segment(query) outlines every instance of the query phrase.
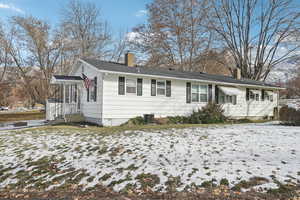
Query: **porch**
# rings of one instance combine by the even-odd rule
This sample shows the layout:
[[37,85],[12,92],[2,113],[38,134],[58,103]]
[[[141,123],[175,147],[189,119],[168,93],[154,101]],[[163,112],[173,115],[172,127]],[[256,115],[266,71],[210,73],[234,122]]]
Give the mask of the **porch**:
[[47,100],[46,107],[46,119],[50,121],[60,121],[64,122],[71,121],[77,121],[82,118],[81,109],[81,92],[83,84],[83,79],[78,76],[68,76],[54,75],[51,81],[52,88],[54,92],[53,97]]

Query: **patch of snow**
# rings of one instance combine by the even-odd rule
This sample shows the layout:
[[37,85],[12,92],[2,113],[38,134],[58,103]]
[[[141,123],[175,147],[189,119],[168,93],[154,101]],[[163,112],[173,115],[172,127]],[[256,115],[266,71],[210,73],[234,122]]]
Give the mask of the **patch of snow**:
[[[134,131],[106,136],[97,133],[87,132],[57,130],[52,132],[42,131],[36,132],[29,130],[22,133],[8,132],[0,135],[0,150],[1,164],[4,168],[10,167],[16,169],[6,172],[16,174],[20,169],[32,170],[27,164],[30,160],[35,161],[45,157],[53,157],[64,160],[57,162],[57,168],[63,171],[74,167],[74,171],[83,170],[87,175],[80,180],[79,185],[86,189],[99,184],[107,186],[112,185],[115,191],[120,191],[128,184],[133,184],[138,188],[142,186],[136,178],[141,174],[151,174],[159,177],[159,184],[151,189],[164,191],[169,177],[180,177],[181,185],[177,187],[179,191],[192,184],[200,185],[205,181],[217,180],[217,182],[224,178],[228,179],[231,187],[243,180],[248,180],[253,176],[266,178],[271,182],[257,187],[271,188],[275,187],[272,177],[281,182],[291,181],[295,183],[300,180],[300,151],[298,147],[300,139],[300,132],[298,127],[283,126],[273,123],[260,124],[234,125],[204,128],[173,129],[160,131]],[[15,181],[13,176],[0,184],[0,189]],[[44,176],[45,181],[51,181],[55,176]],[[49,188],[56,187],[64,183],[64,181]],[[93,177],[92,182],[88,180]],[[289,177],[297,177],[292,179]]]

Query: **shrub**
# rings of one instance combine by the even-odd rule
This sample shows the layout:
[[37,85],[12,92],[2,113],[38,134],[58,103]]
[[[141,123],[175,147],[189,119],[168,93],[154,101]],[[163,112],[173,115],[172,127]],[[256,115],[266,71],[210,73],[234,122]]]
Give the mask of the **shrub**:
[[224,178],[220,180],[220,185],[230,186],[229,185],[229,181],[225,178]]
[[180,116],[168,117],[168,119],[169,123],[174,124],[182,124],[186,123],[199,124],[219,123],[222,123],[226,121],[226,118],[223,113],[224,112],[221,106],[217,104],[213,103],[210,103],[201,109],[198,109],[198,111],[193,111],[193,113],[189,116],[188,117]]
[[127,121],[124,125],[130,125],[128,126],[134,125],[135,126],[139,125],[143,125],[147,123],[145,122],[144,118],[139,116],[139,117],[132,118]]
[[225,113],[224,112],[221,106],[215,103],[210,103],[208,104],[200,110],[200,109],[196,112],[194,111],[190,117],[190,123],[198,124],[199,123],[207,124],[214,123],[222,123],[226,121],[226,118],[223,113]]
[[281,108],[279,113],[279,117],[282,122],[286,124],[292,125],[296,125],[299,126],[300,124],[300,110],[297,110],[293,108],[287,107],[289,106],[285,106]]
[[182,116],[176,116],[172,117],[174,116],[170,116],[166,118],[168,118],[168,123],[173,124],[182,124],[189,123],[189,121],[188,117]]

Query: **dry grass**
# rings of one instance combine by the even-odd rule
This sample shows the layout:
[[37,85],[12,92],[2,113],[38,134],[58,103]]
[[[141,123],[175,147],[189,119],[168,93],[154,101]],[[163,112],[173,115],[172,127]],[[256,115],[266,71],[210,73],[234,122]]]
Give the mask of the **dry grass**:
[[25,112],[9,113],[0,113],[0,122],[9,122],[16,121],[29,120],[33,120],[44,119],[45,117],[45,112],[37,111],[27,111],[29,112]]

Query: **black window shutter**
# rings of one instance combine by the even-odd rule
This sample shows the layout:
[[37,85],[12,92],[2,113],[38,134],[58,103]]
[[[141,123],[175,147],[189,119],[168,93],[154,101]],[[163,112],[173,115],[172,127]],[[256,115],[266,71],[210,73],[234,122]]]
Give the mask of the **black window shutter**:
[[118,94],[121,95],[125,95],[125,77],[119,77],[118,88]]
[[171,97],[171,82],[172,81],[168,80],[166,82],[166,95],[167,97]]
[[95,77],[94,80],[94,100],[96,103],[97,99],[97,77]]
[[264,101],[265,99],[265,90],[263,88],[261,91],[261,100]]
[[88,87],[87,90],[87,102],[89,102],[90,91]]
[[156,96],[156,81],[157,80],[153,79],[151,81],[151,96]]
[[142,96],[143,92],[143,79],[142,78],[138,78],[137,81],[137,96]]
[[211,104],[212,100],[212,85],[210,85],[212,84],[208,85],[208,102],[210,102]]
[[186,103],[191,103],[191,84],[192,83],[188,82],[186,84]]
[[215,101],[218,105],[219,101],[219,90],[218,86],[215,86]]
[[76,104],[77,102],[77,84],[75,84],[74,88],[75,87],[74,96],[75,100],[74,98]]
[[249,88],[246,88],[246,100],[249,101],[250,97],[249,98],[250,92]]

